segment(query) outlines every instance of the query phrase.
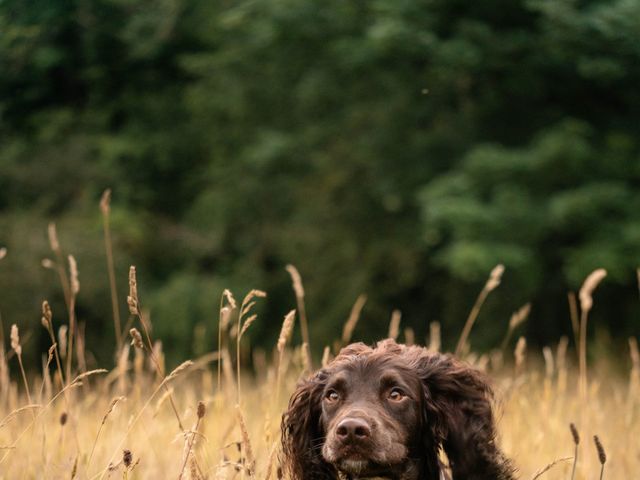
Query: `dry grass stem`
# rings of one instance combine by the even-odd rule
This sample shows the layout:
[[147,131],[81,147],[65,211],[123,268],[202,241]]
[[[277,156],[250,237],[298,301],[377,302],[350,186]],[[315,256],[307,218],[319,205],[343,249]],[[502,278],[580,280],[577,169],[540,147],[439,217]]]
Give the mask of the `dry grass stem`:
[[22,359],[22,348],[20,342],[19,331],[17,325],[13,324],[11,328],[11,332],[10,336],[11,346],[17,356],[22,377],[29,405],[33,403],[31,399],[30,391]]
[[51,222],[48,226],[48,236],[51,250],[53,251],[56,257],[56,263],[52,263],[52,267],[55,267],[58,274],[63,291],[66,306],[69,311],[70,307],[70,302],[71,294],[69,281],[64,266],[64,259],[58,238],[57,231],[55,223]]
[[603,480],[605,464],[607,460],[606,453],[602,444],[598,436],[596,435],[593,437],[597,452],[599,461],[601,466],[600,473],[600,480]]
[[516,376],[519,376],[523,370],[526,357],[526,347],[527,345],[525,337],[520,337],[517,342],[516,347],[514,351],[515,365],[515,372]]
[[119,396],[111,400],[111,401],[107,410],[103,416],[102,420],[92,446],[91,452],[88,458],[86,466],[87,470],[89,469],[95,450],[97,443],[103,428],[109,416],[113,411],[119,402],[123,401],[127,398],[123,396]]
[[576,347],[578,347],[580,342],[580,323],[578,310],[577,297],[574,292],[570,291],[567,295],[568,299],[570,318]]
[[206,412],[205,404],[201,401],[199,401],[196,410],[197,414],[197,418],[196,423],[194,427],[190,433],[185,434],[187,445],[186,451],[180,473],[178,477],[178,480],[182,479],[188,462],[191,456],[191,453],[195,439],[196,434],[200,425],[200,423]]
[[348,344],[350,341],[363,309],[367,299],[366,295],[361,294],[356,300],[352,308],[349,316],[346,322],[343,327],[342,336],[341,338],[343,346]]
[[476,301],[467,319],[457,344],[455,351],[455,356],[460,356],[465,348],[472,328],[489,293],[499,286],[504,272],[504,266],[500,264],[495,267],[491,271],[488,279],[476,300]]
[[236,413],[242,437],[242,451],[245,468],[249,475],[250,477],[254,477],[256,463],[246,425],[240,406],[236,404]]
[[142,350],[144,350],[144,345],[141,334],[140,333],[136,328],[131,328],[130,330],[130,334],[132,338],[131,345]]
[[241,339],[242,335],[246,330],[255,320],[258,317],[254,315],[244,318],[249,314],[256,303],[253,299],[266,297],[266,293],[264,291],[253,289],[245,297],[242,302],[238,316],[237,325],[236,350],[236,379],[237,403],[241,404]]
[[68,255],[68,259],[70,275],[70,280],[69,289],[70,293],[69,302],[69,326],[67,343],[66,362],[66,378],[71,378],[74,339],[76,335],[77,326],[76,325],[75,308],[76,298],[79,292],[80,286],[78,275],[77,263],[75,259],[72,255]]
[[278,404],[282,371],[283,355],[288,338],[290,337],[293,330],[296,312],[295,310],[291,310],[284,318],[279,337],[277,342],[278,360],[276,368],[276,402]]
[[579,295],[581,309],[580,326],[579,356],[580,378],[580,391],[583,400],[586,400],[588,387],[587,360],[587,326],[588,314],[591,309],[593,304],[593,300],[592,296],[595,289],[602,280],[606,277],[607,273],[605,269],[597,269],[590,274],[585,280],[580,290]]
[[99,204],[103,219],[103,227],[108,274],[111,299],[111,303],[117,349],[121,349],[122,338],[122,334],[120,312],[117,290],[117,285],[115,271],[111,233],[110,226],[110,215],[111,209],[110,205],[111,199],[111,189],[106,189],[103,193]]
[[429,342],[428,349],[434,352],[439,352],[441,348],[441,327],[439,322],[431,322],[429,326],[430,333],[429,336]]
[[571,480],[574,480],[575,476],[578,459],[579,448],[580,439],[578,431],[574,423],[570,423],[569,427],[571,432],[574,445],[574,453]]
[[324,368],[328,365],[331,360],[331,349],[329,346],[325,346],[323,350],[323,356],[322,354],[321,364],[322,368]]
[[392,339],[397,340],[400,331],[401,313],[399,310],[393,310],[390,321],[387,337]]
[[[286,271],[290,274],[292,281],[292,285],[296,298],[297,308],[300,321],[302,340],[305,343],[310,346],[310,341],[307,317],[305,303],[304,301],[305,293],[301,277],[297,268],[293,265],[290,264],[286,266]],[[307,361],[310,366],[313,364],[310,352],[307,357]]]
[[531,303],[527,303],[511,315],[506,335],[501,345],[500,350],[504,351],[506,350],[514,332],[517,328],[525,322],[529,315],[531,307]]
[[558,464],[564,462],[571,460],[574,457],[565,457],[563,458],[557,459],[547,465],[538,471],[532,478],[532,480],[535,480],[540,477],[545,473]]
[[139,316],[140,314],[138,299],[137,283],[136,272],[136,267],[132,265],[129,270],[129,294],[127,297],[127,303],[129,308],[130,314],[135,316]]

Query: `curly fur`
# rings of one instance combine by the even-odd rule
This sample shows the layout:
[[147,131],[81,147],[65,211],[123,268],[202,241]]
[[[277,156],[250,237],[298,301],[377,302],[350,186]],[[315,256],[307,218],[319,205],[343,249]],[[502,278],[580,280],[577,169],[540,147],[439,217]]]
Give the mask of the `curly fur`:
[[[491,406],[492,390],[483,374],[449,355],[430,352],[423,347],[399,345],[392,340],[384,340],[372,348],[360,343],[350,345],[342,349],[338,356],[327,366],[300,383],[290,400],[288,409],[282,418],[282,468],[291,480],[338,480],[340,476],[336,467],[323,458],[321,451],[326,435],[321,420],[323,391],[332,375],[356,362],[365,362],[369,365],[393,365],[400,374],[418,376],[422,392],[413,392],[420,401],[421,417],[420,425],[414,426],[419,433],[408,448],[412,462],[410,479],[439,480],[441,473],[438,452],[442,448],[449,459],[453,480],[511,480],[515,478],[511,464],[496,445],[496,430]],[[393,480],[408,478],[401,475]]]

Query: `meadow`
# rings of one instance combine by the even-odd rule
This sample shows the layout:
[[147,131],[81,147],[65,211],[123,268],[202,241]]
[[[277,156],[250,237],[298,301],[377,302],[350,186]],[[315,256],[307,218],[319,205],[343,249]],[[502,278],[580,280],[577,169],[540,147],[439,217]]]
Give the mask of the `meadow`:
[[[23,369],[21,333],[15,325],[0,347],[0,479],[268,479],[282,478],[278,465],[280,418],[298,379],[331,360],[341,345],[358,340],[352,336],[364,303],[364,296],[357,300],[333,346],[324,346],[321,362],[312,363],[302,281],[295,267],[288,266],[298,309],[285,314],[279,338],[271,351],[245,348],[252,323],[261,321],[254,312],[267,293],[252,289],[240,302],[229,290],[222,291],[218,321],[218,350],[186,361],[168,372],[160,343],[153,338],[152,321],[141,307],[144,300],[133,265],[129,271],[128,320],[124,326],[114,314],[118,339],[114,364],[98,369],[87,369],[87,353],[90,349],[77,325],[73,306],[80,287],[75,259],[56,256],[57,261],[48,266],[59,271],[68,311],[54,314],[45,300],[42,307],[42,326],[49,334],[52,346],[44,353],[41,374],[28,373]],[[628,368],[623,375],[607,358],[587,358],[586,333],[593,292],[607,273],[599,269],[587,278],[578,296],[571,296],[571,320],[576,338],[563,338],[540,352],[527,349],[526,339],[519,336],[514,352],[505,349],[529,314],[528,304],[513,314],[502,347],[481,355],[469,348],[473,328],[485,298],[499,285],[503,267],[497,266],[478,297],[455,349],[457,354],[489,374],[494,383],[500,444],[517,465],[521,479],[632,479],[640,470],[640,446],[636,439],[640,426],[640,357],[636,340],[629,338]],[[422,343],[434,352],[441,349],[439,324],[431,323],[429,338],[421,342],[410,328],[403,329],[398,311],[391,316],[388,335],[406,343]],[[60,252],[54,227],[49,231],[53,253]],[[105,231],[110,275],[113,263],[107,225]],[[301,328],[303,344],[292,344],[293,331]],[[11,252],[1,249],[0,259]]]

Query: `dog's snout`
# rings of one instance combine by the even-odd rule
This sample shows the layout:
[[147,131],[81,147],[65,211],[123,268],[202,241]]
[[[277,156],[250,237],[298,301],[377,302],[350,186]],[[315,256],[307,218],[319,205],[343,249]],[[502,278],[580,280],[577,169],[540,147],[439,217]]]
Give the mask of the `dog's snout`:
[[356,418],[345,418],[337,425],[336,432],[337,437],[343,442],[347,442],[355,440],[367,440],[371,435],[371,429],[368,423],[364,419]]

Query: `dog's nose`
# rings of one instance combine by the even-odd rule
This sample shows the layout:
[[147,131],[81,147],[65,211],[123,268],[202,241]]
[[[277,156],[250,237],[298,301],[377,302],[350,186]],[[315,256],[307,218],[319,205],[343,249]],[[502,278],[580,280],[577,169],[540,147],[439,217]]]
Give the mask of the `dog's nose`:
[[368,424],[365,420],[357,418],[346,418],[339,423],[336,429],[336,435],[342,442],[346,442],[356,440],[366,440],[371,434],[371,430]]

